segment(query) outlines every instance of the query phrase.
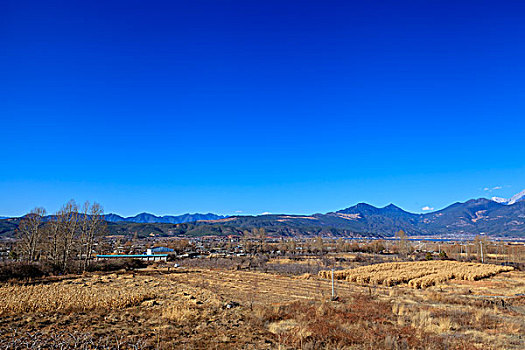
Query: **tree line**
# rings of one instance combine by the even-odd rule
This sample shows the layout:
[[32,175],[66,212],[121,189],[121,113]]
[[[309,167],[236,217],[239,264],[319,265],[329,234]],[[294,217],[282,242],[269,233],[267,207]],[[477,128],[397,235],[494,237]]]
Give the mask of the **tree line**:
[[84,272],[91,263],[94,250],[99,238],[105,234],[107,227],[104,219],[102,206],[98,203],[85,202],[80,209],[74,200],[70,200],[58,211],[54,215],[46,216],[46,210],[40,206],[36,208],[22,218],[17,229],[18,242],[17,247],[18,259],[28,262],[45,262],[51,264],[53,268],[61,272],[65,272],[72,268],[72,263]]

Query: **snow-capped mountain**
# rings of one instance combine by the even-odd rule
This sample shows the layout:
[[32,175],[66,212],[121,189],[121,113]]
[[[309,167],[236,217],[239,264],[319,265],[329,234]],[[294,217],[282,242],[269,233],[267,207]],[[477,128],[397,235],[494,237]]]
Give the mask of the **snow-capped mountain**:
[[492,197],[491,200],[498,203],[507,205],[511,205],[521,201],[525,201],[525,190],[522,191],[516,194],[509,199],[507,199],[499,197]]
[[509,200],[510,199],[507,199],[499,197],[492,197],[491,200],[497,203],[503,204],[507,204]]
[[511,205],[517,202],[525,200],[525,190],[522,190],[522,191],[510,198],[508,204]]

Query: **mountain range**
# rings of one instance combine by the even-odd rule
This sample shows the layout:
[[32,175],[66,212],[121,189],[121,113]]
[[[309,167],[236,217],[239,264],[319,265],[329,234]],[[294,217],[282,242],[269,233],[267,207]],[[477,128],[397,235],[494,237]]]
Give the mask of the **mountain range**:
[[[309,236],[320,235],[343,236],[372,236],[377,237],[392,236],[400,229],[411,235],[442,236],[474,235],[483,234],[495,236],[525,237],[525,190],[507,200],[498,200],[482,198],[455,203],[441,210],[421,214],[408,212],[392,204],[382,207],[376,207],[365,203],[361,203],[338,211],[323,214],[303,215],[274,214],[251,216],[225,216],[213,214],[187,214],[176,216],[156,216],[145,212],[132,217],[123,217],[116,214],[109,214],[105,216],[111,234],[122,234],[139,233],[143,235],[169,236],[180,235],[221,235],[240,234],[254,228],[264,228],[269,235],[280,236]],[[0,219],[0,236],[13,236],[20,218]]]
[[429,213],[419,214],[408,212],[392,204],[380,208],[364,203],[360,203],[354,206],[334,212],[324,214],[302,215],[270,215],[229,217],[214,222],[242,229],[248,229],[252,227],[264,227],[267,232],[285,235],[303,234],[307,232],[319,234],[347,235],[374,236],[393,236],[398,230],[403,230],[410,235],[437,235],[441,236],[486,234],[496,236],[508,236],[519,237],[525,235],[525,201],[520,201],[510,205],[502,204],[488,199],[480,198],[461,203],[455,203],[441,210]]
[[193,214],[186,214],[175,216],[156,216],[152,214],[146,213],[141,213],[135,216],[129,217],[123,217],[119,215],[111,213],[112,214],[106,214],[105,217],[106,221],[111,222],[121,222],[144,223],[169,223],[174,224],[207,220],[216,220],[226,218],[226,216],[218,215],[210,213],[204,214],[197,213]]

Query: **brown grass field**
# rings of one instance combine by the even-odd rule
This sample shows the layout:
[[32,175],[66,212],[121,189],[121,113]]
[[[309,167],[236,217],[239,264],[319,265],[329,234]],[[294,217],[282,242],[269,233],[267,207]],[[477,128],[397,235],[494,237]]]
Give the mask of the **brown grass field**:
[[[474,281],[493,276],[502,272],[514,271],[513,267],[486,264],[451,261],[419,261],[417,262],[398,262],[377,264],[350,269],[337,271],[334,272],[334,278],[362,284],[379,284],[387,286],[392,286],[405,283],[412,288],[425,288],[453,279]],[[331,271],[320,271],[319,275],[324,278],[331,278]]]
[[[344,275],[345,281],[336,281],[337,300],[331,301],[331,281],[320,275],[287,276],[267,273],[205,268],[184,268],[168,271],[162,268],[107,274],[97,273],[24,284],[7,284],[0,286],[0,349],[62,348],[66,349],[295,349],[525,349],[525,273],[521,271],[495,271],[488,265],[479,266],[473,264],[464,276],[475,276],[471,278],[438,279],[423,289],[411,288],[410,282],[425,276],[414,277],[399,283],[380,283],[372,277],[363,285],[346,281],[352,270],[338,272],[338,278]],[[356,269],[361,275],[373,269],[384,271],[384,266],[372,265]],[[405,269],[418,270],[418,263],[406,263],[407,268],[396,268],[398,275]],[[446,271],[451,267],[438,261]],[[368,276],[387,276],[382,272]]]

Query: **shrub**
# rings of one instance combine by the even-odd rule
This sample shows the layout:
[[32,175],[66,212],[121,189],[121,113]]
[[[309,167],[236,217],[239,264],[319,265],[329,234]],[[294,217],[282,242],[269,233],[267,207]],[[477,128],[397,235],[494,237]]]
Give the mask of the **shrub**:
[[[421,329],[416,333],[414,328],[397,324],[398,316],[392,313],[392,307],[389,302],[378,300],[370,296],[355,294],[347,302],[335,303],[304,301],[298,301],[271,309],[267,307],[260,310],[255,310],[252,316],[257,325],[266,324],[268,330],[278,337],[279,345],[283,344],[292,348],[331,349],[448,349],[459,348],[453,339],[432,335]],[[470,349],[473,347],[465,347],[462,349]]]
[[88,266],[87,271],[91,272],[96,271],[105,271],[105,272],[121,270],[124,269],[128,271],[140,268],[144,268],[147,267],[147,263],[141,260],[137,259],[118,259],[114,260],[106,260],[98,261]]
[[445,251],[441,251],[439,254],[439,258],[442,260],[444,260],[448,259],[448,257]]
[[46,275],[46,273],[40,264],[35,263],[15,262],[9,262],[11,263],[0,264],[0,281],[6,281],[12,279],[29,279],[42,277]]

